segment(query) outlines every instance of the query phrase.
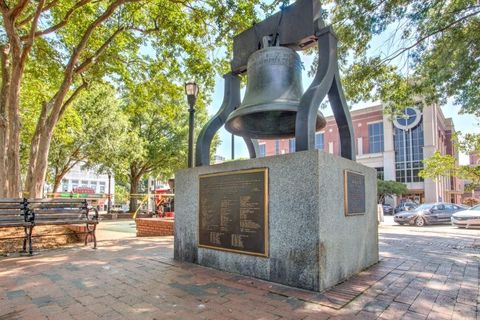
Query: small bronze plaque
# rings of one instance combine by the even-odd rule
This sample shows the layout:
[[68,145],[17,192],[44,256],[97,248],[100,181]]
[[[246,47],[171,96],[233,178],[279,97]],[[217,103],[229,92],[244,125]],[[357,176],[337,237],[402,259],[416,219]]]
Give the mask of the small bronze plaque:
[[203,175],[199,178],[199,247],[228,251],[261,256],[268,256],[268,168],[262,168]]
[[345,215],[352,215],[365,214],[366,210],[365,180],[365,176],[362,174],[346,170],[344,172],[344,177],[345,211]]

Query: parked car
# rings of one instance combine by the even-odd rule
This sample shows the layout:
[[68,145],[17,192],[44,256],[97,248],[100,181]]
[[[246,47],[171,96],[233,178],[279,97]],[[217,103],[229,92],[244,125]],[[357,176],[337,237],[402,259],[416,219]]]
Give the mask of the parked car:
[[419,206],[416,203],[412,202],[404,202],[400,204],[394,209],[395,214],[396,213],[404,211],[409,211],[414,209]]
[[466,209],[465,206],[449,203],[431,203],[429,204],[423,204],[413,210],[401,212],[397,214],[395,214],[394,219],[395,222],[401,225],[406,224],[415,225],[420,227],[427,224],[450,223],[451,221],[452,214]]
[[389,204],[383,204],[383,211],[385,215],[390,214],[388,215],[392,215],[394,210],[394,208]]
[[462,211],[460,211],[452,215],[451,220],[452,225],[456,226],[459,228],[461,228],[480,227],[480,204],[469,209]]

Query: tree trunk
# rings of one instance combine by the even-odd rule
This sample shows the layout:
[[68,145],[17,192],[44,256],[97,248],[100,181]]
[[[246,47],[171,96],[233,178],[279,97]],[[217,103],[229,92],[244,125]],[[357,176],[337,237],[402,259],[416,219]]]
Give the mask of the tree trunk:
[[4,24],[9,41],[12,45],[11,55],[12,63],[8,92],[6,96],[6,109],[8,132],[8,140],[6,153],[5,157],[8,183],[7,184],[7,197],[19,197],[21,190],[20,167],[20,116],[18,107],[20,100],[20,89],[26,58],[23,54],[20,40],[18,36],[15,32],[15,18],[8,17],[4,15]]
[[25,183],[25,190],[30,193],[34,188],[35,183],[34,180],[34,176],[36,171],[38,154],[39,149],[40,145],[40,139],[44,133],[46,124],[48,111],[51,107],[52,101],[43,105],[39,119],[37,122],[36,128],[30,145],[29,157],[29,161]]
[[7,197],[8,176],[7,173],[7,162],[8,135],[7,112],[8,109],[7,104],[7,97],[9,89],[10,80],[9,45],[0,46],[0,58],[2,78],[0,96],[0,197]]
[[20,116],[18,110],[15,106],[18,105],[19,85],[18,87],[18,91],[10,95],[8,106],[9,106],[8,119],[9,126],[8,139],[8,147],[6,156],[8,160],[7,166],[8,186],[7,197],[21,197],[20,160]]
[[39,138],[38,148],[34,158],[36,159],[35,164],[35,170],[31,172],[29,171],[30,175],[28,178],[29,185],[27,190],[29,197],[34,198],[41,198],[43,194],[43,189],[44,181],[46,176],[48,165],[48,161],[49,149],[53,133],[53,128],[47,128],[41,135]]
[[138,204],[138,198],[137,194],[141,176],[139,175],[131,175],[130,180],[130,206],[129,211],[132,213],[136,212]]
[[59,187],[62,180],[65,175],[66,174],[59,174],[55,176],[53,186],[53,192],[55,193]]
[[8,142],[8,132],[7,128],[6,120],[4,116],[0,110],[0,198],[7,196],[7,186],[8,182],[7,177],[7,172],[6,153]]

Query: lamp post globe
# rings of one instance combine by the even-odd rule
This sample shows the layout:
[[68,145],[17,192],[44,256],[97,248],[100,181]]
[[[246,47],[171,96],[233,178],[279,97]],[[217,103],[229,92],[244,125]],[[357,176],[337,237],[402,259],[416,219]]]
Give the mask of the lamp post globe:
[[194,107],[195,107],[196,100],[199,90],[199,88],[195,81],[187,81],[185,84],[185,94],[186,94],[189,107],[189,125],[188,148],[188,167],[191,168],[194,166],[193,161],[193,151],[194,129],[194,115],[195,111]]

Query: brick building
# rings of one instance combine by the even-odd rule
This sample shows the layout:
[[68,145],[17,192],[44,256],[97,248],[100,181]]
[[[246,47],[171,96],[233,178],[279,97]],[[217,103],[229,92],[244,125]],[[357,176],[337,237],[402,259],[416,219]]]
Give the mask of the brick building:
[[[421,203],[425,202],[446,201],[460,203],[463,185],[460,179],[442,177],[436,181],[419,177],[418,173],[423,167],[422,160],[431,156],[437,150],[444,154],[453,154],[458,160],[458,154],[454,149],[450,138],[454,132],[454,127],[452,119],[444,117],[440,107],[436,106],[426,107],[421,111],[414,108],[406,108],[404,116],[393,119],[390,115],[384,115],[382,105],[376,105],[351,112],[354,130],[357,154],[357,162],[376,169],[379,179],[390,180],[395,180],[406,184],[410,192],[402,197]],[[326,127],[316,134],[315,142],[317,149],[334,154],[340,155],[339,133],[334,118],[331,116],[326,118],[327,122]],[[260,156],[268,156],[292,152],[295,148],[295,138],[286,140],[259,140]],[[400,199],[390,199],[395,203]]]

